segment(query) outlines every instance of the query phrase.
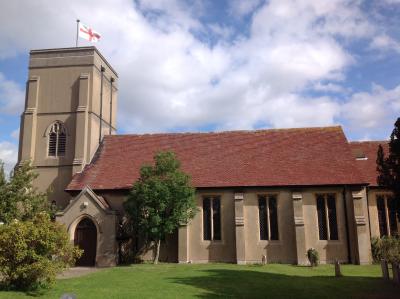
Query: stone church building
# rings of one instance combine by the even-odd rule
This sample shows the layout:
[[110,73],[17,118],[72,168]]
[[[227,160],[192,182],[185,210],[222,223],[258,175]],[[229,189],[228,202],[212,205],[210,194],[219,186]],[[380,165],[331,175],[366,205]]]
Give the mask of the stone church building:
[[[30,52],[25,108],[21,118],[19,163],[30,159],[39,174],[35,184],[41,191],[51,190],[50,199],[62,211],[57,214],[57,220],[65,224],[72,242],[85,249],[85,253],[78,263],[82,265],[111,266],[118,263],[119,249],[118,229],[124,216],[122,205],[143,164],[151,162],[156,151],[171,150],[176,153],[184,171],[188,173],[196,190],[196,200],[199,211],[187,226],[182,226],[172,235],[168,237],[162,247],[161,258],[166,261],[184,263],[220,262],[239,263],[259,263],[264,259],[269,263],[307,264],[306,251],[312,247],[319,251],[321,262],[328,263],[337,259],[344,263],[371,264],[371,237],[397,233],[400,226],[394,214],[389,192],[377,186],[375,164],[378,142],[348,142],[341,127],[331,127],[220,132],[216,133],[179,133],[128,135],[116,135],[116,123],[118,74],[95,47],[36,50]],[[143,253],[143,259],[150,258],[153,252]],[[382,142],[387,148],[387,140]]]

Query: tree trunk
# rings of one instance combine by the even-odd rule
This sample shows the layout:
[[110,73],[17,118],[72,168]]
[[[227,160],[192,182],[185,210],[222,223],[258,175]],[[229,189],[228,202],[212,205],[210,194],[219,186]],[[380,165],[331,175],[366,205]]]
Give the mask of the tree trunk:
[[156,251],[153,263],[156,264],[158,264],[159,257],[160,247],[161,240],[157,240],[156,243]]
[[381,266],[383,279],[388,280],[390,279],[389,276],[388,264],[386,260],[382,259],[381,262]]
[[400,267],[398,263],[392,262],[393,279],[394,282],[398,284],[400,284]]

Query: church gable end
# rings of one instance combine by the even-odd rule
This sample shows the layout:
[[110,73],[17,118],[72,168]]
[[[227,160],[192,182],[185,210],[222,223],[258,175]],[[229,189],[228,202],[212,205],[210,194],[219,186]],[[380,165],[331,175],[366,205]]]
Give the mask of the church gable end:
[[[118,217],[117,212],[112,210],[105,199],[95,194],[90,188],[86,187],[79,194],[75,199],[71,200],[69,205],[63,211],[56,214],[56,220],[66,225],[71,241],[76,242],[79,226],[82,221],[87,218],[95,225],[97,234],[96,249],[96,261],[95,265],[100,266],[111,266],[116,264],[116,245],[115,240],[117,232]],[[84,239],[84,236],[79,237]]]

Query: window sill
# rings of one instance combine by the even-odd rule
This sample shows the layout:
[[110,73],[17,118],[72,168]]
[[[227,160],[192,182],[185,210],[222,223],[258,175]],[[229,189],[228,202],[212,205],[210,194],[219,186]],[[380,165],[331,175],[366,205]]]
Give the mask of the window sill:
[[336,245],[342,244],[342,241],[340,240],[318,240],[317,243],[322,244],[338,244]]
[[202,245],[225,245],[225,242],[221,240],[202,240]]
[[39,159],[35,160],[35,167],[36,165],[45,166],[57,166],[66,164],[68,165],[72,164],[71,158],[69,157],[64,156],[60,157],[46,157],[43,159]]
[[281,240],[258,240],[257,245],[271,245],[278,246],[282,245],[282,244]]

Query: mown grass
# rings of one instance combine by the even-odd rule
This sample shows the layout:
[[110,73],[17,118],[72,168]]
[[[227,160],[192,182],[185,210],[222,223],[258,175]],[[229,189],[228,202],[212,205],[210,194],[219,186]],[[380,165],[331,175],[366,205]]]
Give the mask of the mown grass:
[[[272,264],[263,266],[257,265],[210,264],[198,265],[166,264],[155,265],[147,264],[110,268],[81,277],[62,280],[58,280],[55,286],[40,296],[40,298],[60,298],[63,293],[75,294],[79,298],[207,298],[294,298],[298,299],[307,298],[400,298],[400,287],[381,279],[380,267],[376,265],[363,266],[342,265],[343,277],[339,278],[334,277],[334,267],[330,265],[322,265],[315,268],[286,265]],[[30,296],[20,292],[4,291],[0,293],[0,298],[26,298]]]

